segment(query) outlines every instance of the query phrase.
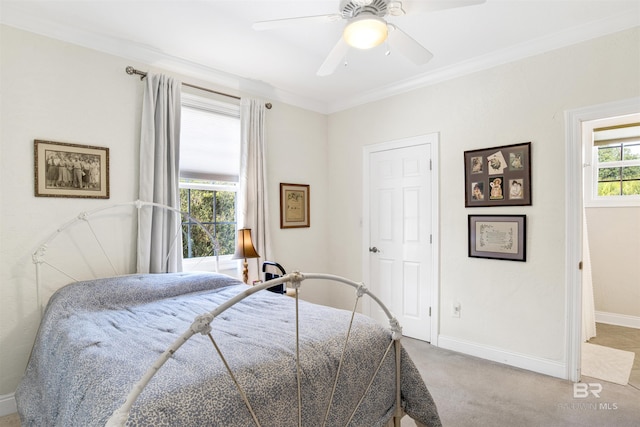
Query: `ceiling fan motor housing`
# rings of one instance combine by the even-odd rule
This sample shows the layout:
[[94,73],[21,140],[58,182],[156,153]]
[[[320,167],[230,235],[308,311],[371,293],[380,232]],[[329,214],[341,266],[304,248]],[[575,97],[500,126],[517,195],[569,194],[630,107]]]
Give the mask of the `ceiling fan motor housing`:
[[343,0],[340,9],[343,19],[350,19],[356,17],[361,14],[368,14],[380,17],[384,17],[388,12],[388,8],[389,0]]

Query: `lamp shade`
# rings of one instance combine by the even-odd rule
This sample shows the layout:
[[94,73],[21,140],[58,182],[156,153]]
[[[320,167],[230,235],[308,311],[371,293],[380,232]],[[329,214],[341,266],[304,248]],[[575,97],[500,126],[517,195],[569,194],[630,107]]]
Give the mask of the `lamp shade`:
[[231,259],[237,259],[258,258],[259,256],[252,242],[251,235],[251,229],[239,229],[238,232],[237,242],[237,246],[234,254]]
[[387,23],[382,19],[376,16],[368,14],[363,14],[353,19],[345,28],[343,32],[343,37],[346,43],[351,46],[360,49],[368,49],[379,45],[386,40],[388,34]]

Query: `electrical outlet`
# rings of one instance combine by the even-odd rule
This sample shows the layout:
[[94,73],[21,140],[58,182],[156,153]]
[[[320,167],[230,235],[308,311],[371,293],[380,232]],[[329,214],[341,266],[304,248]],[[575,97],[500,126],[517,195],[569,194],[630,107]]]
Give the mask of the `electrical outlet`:
[[461,304],[458,302],[457,302],[453,304],[452,309],[452,317],[460,318],[461,307]]

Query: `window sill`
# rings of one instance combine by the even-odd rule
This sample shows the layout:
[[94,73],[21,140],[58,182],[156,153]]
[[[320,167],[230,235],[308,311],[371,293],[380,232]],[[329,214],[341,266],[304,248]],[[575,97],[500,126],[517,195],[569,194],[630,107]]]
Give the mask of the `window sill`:
[[217,272],[241,279],[242,275],[239,260],[232,260],[229,255],[224,257],[221,256],[216,266],[216,261],[215,257],[207,257],[183,259],[183,271],[200,271]]
[[634,198],[633,200],[616,198],[617,199],[599,200],[584,200],[584,206],[588,208],[604,208],[627,207],[640,207],[640,199]]

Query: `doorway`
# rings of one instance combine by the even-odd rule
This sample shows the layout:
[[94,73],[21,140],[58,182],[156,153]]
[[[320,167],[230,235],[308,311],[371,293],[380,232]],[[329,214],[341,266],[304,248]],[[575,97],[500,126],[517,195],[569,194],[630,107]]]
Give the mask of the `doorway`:
[[[367,146],[363,150],[364,181],[363,190],[363,277],[373,293],[377,295],[398,320],[405,336],[437,344],[438,288],[438,192],[437,171],[438,133],[421,136]],[[386,324],[386,317],[376,304],[369,304],[366,300],[362,310],[372,317]]]
[[582,354],[581,347],[584,340],[583,326],[587,326],[583,318],[583,303],[583,276],[582,272],[584,227],[583,169],[588,166],[591,161],[590,153],[585,153],[583,142],[583,123],[611,117],[624,116],[640,112],[640,97],[626,100],[569,111],[565,112],[566,136],[566,214],[565,221],[567,241],[566,249],[567,317],[567,339],[565,351],[566,371],[566,378],[575,382],[581,381],[581,360]]
[[582,122],[584,163],[583,186],[583,212],[584,216],[583,237],[583,277],[582,281],[583,303],[583,339],[581,359],[581,371],[583,375],[622,384],[630,383],[636,387],[640,386],[640,350],[634,355],[640,347],[640,274],[637,269],[637,261],[640,257],[640,167],[640,113]]

